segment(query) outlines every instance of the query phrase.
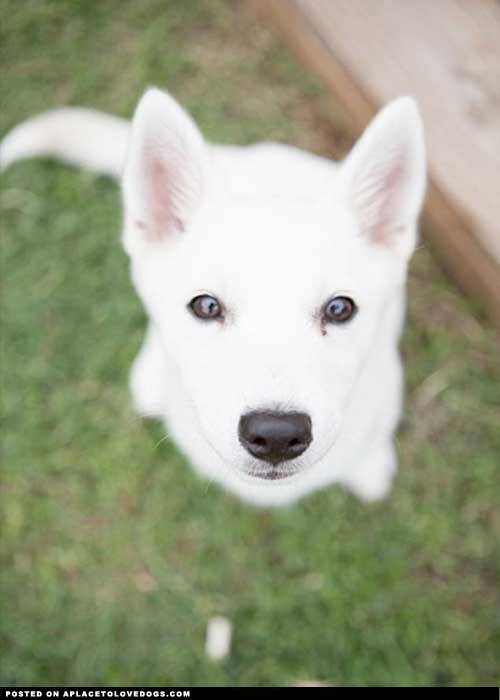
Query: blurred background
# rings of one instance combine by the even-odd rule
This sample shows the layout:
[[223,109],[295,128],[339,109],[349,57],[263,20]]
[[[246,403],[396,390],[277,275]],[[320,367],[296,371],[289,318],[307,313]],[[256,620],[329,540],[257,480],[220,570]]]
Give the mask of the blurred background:
[[[397,443],[401,465],[393,496],[385,503],[366,506],[334,487],[285,510],[254,510],[197,477],[155,424],[141,421],[132,414],[126,376],[144,331],[145,318],[128,282],[127,261],[119,246],[120,202],[115,182],[49,162],[26,162],[4,174],[2,186],[2,409],[3,413],[2,582],[2,685],[288,685],[314,678],[333,685],[496,684],[500,683],[500,513],[498,505],[500,370],[497,336],[442,274],[423,240],[411,265],[409,315],[403,342],[407,387],[405,412]],[[28,116],[59,104],[82,104],[129,117],[145,85],[166,87],[191,111],[207,138],[223,142],[284,141],[333,157],[342,157],[350,145],[344,118],[322,84],[303,69],[267,23],[247,3],[226,1],[82,0],[66,3],[47,0],[1,0],[2,32],[1,133]],[[229,617],[235,627],[230,657],[218,665],[205,658],[204,641],[207,622],[216,613]]]

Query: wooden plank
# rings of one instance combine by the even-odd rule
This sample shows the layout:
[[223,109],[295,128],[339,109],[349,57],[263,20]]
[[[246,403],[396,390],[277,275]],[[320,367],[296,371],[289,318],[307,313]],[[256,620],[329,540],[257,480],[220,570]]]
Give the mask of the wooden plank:
[[363,0],[252,0],[260,12],[269,14],[306,63],[321,76],[350,116],[351,135],[356,138],[380,106],[398,95],[411,94],[417,98],[423,115],[429,158],[430,181],[424,214],[431,245],[448,271],[464,290],[477,298],[493,322],[500,327],[500,4],[492,0],[418,0],[386,0],[378,2]]

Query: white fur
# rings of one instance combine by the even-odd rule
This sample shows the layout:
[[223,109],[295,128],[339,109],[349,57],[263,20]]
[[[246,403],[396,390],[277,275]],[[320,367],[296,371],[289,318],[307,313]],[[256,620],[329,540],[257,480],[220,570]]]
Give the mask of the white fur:
[[[414,100],[399,98],[380,112],[342,165],[276,143],[239,147],[207,146],[193,121],[168,94],[150,88],[139,102],[130,131],[124,121],[84,110],[57,110],[20,125],[5,138],[0,151],[5,165],[17,159],[37,155],[52,155],[115,175],[123,170],[124,244],[131,260],[132,280],[150,318],[149,330],[131,373],[131,389],[136,409],[141,415],[159,417],[197,471],[256,505],[284,505],[331,483],[341,483],[365,500],[382,498],[389,490],[397,466],[392,440],[400,416],[402,387],[398,342],[404,314],[404,295],[407,261],[415,245],[416,225],[424,194],[425,172],[422,128]],[[240,444],[237,431],[240,416],[249,410],[279,408],[307,413],[312,421],[313,443],[290,465],[295,473],[290,478],[269,481],[250,475],[259,464]],[[339,293],[354,298],[359,310],[353,320],[343,325],[323,324],[320,311],[326,301]],[[193,316],[186,305],[201,292],[216,295],[228,310],[224,321],[203,322]]]
[[36,157],[48,157],[55,158],[118,178],[121,174],[129,136],[130,126],[126,120],[89,109],[77,108],[60,108],[39,115],[22,123],[14,128],[5,136],[0,145],[0,166],[3,170],[15,161]]

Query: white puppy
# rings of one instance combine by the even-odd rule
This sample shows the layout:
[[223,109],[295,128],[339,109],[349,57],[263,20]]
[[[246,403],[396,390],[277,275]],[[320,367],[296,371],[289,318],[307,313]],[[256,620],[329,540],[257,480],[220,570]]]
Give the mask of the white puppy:
[[425,160],[421,121],[413,99],[398,98],[379,113],[344,162],[339,165],[288,146],[267,143],[243,148],[208,145],[187,113],[165,92],[150,88],[140,100],[131,126],[125,121],[87,109],[61,109],[41,115],[13,129],[3,141],[0,154],[3,167],[20,158],[47,155],[122,178],[124,211],[123,242],[131,261],[132,280],[150,318],[149,329],[131,373],[131,387],[136,410],[145,416],[158,416],[197,471],[256,505],[282,505],[332,483],[341,483],[363,499],[378,499],[388,492],[397,465],[392,440],[401,410],[402,382],[398,344],[404,313],[407,262],[414,248],[425,183]]

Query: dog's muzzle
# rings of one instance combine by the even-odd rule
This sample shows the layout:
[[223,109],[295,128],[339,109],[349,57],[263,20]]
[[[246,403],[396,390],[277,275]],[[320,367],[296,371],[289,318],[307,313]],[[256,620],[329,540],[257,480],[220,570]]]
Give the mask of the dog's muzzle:
[[[312,425],[310,417],[305,413],[291,412],[256,411],[245,414],[240,418],[238,430],[239,441],[252,456],[269,464],[273,467],[298,457],[308,448],[312,441]],[[272,469],[262,472],[262,478],[272,479],[276,478]],[[285,469],[282,476],[286,475]],[[259,476],[260,472],[254,475]]]

